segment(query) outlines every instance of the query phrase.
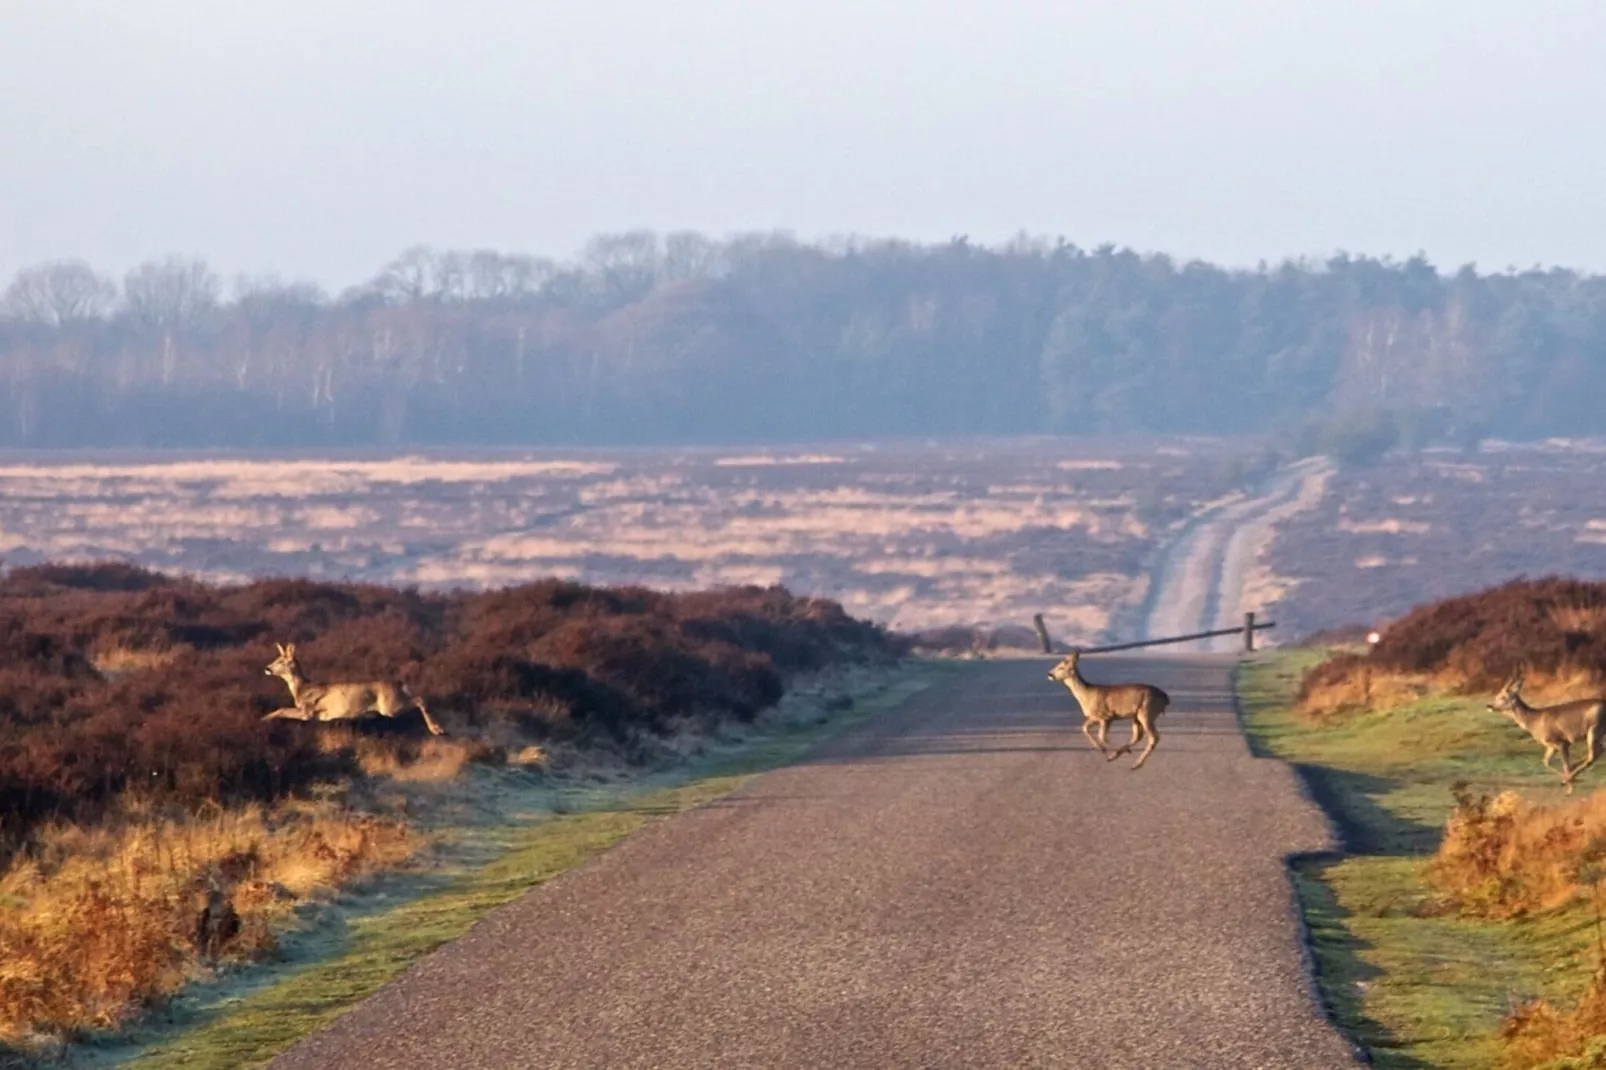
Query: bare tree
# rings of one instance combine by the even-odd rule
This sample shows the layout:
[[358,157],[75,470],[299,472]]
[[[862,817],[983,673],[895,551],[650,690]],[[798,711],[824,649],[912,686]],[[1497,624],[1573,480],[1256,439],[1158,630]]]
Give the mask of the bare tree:
[[203,260],[169,256],[165,260],[142,263],[125,276],[124,297],[128,312],[135,322],[161,338],[160,377],[163,386],[172,383],[177,375],[180,356],[179,338],[187,327],[216,306],[221,288],[220,281]]
[[725,266],[722,248],[718,243],[697,232],[678,232],[666,236],[662,272],[666,280],[675,281],[686,279],[718,277],[724,273]]
[[599,235],[586,244],[581,257],[582,265],[598,280],[607,299],[614,303],[632,300],[641,296],[651,289],[655,282],[660,268],[660,253],[657,235],[647,230],[638,230],[617,234]]
[[116,301],[115,283],[97,273],[82,261],[68,260],[41,264],[20,270],[0,299],[0,313],[56,327],[103,316]]
[[504,257],[503,275],[507,285],[507,296],[518,297],[532,294],[544,287],[557,271],[557,266],[551,259],[518,255]]
[[468,260],[462,253],[448,250],[437,255],[433,261],[431,275],[431,296],[438,301],[462,301],[466,295]]
[[327,295],[318,284],[308,281],[284,282],[275,275],[243,276],[236,277],[234,285],[235,300],[216,354],[232,368],[236,388],[245,390],[255,374],[293,365],[307,344],[318,314],[327,304]]
[[749,270],[767,261],[794,256],[805,249],[791,232],[780,230],[765,232],[756,231],[734,235],[728,239],[723,248],[722,256],[731,271]]
[[319,307],[327,304],[328,296],[321,286],[315,282],[304,280],[285,282],[275,275],[239,276],[232,285],[236,307],[252,321],[270,321],[282,314]]
[[415,245],[406,249],[388,264],[375,279],[372,286],[387,302],[401,304],[419,303],[430,295],[435,274],[436,251],[428,245]]
[[124,297],[130,314],[138,321],[150,327],[171,330],[188,324],[217,305],[222,283],[203,260],[170,256],[160,261],[150,261],[140,265],[127,274],[124,281]]
[[551,261],[519,255],[507,255],[491,250],[477,250],[467,257],[467,296],[475,300],[488,300],[523,297],[534,292],[556,271]]

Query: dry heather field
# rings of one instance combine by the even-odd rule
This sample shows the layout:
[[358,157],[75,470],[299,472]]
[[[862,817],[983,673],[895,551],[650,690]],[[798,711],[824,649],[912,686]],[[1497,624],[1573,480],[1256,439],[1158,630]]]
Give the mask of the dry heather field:
[[490,588],[550,576],[603,585],[630,583],[682,590],[732,584],[773,584],[840,601],[851,614],[908,631],[951,625],[1023,625],[1042,611],[1058,633],[1075,642],[1119,631],[1146,596],[1146,573],[1164,536],[1233,479],[1229,444],[1178,440],[1116,443],[1033,440],[792,449],[487,452],[388,456],[179,458],[171,455],[12,455],[0,458],[0,552],[8,565],[113,558],[220,582],[274,575],[438,588]]
[[1568,575],[1586,579],[1606,578],[1606,442],[1576,440],[1529,444],[1488,443],[1476,455],[1433,449],[1412,455],[1391,455],[1376,467],[1335,472],[1317,504],[1283,519],[1262,563],[1288,590],[1281,602],[1271,607],[1284,637],[1351,624],[1369,624],[1398,618],[1413,606],[1501,583],[1518,576]]

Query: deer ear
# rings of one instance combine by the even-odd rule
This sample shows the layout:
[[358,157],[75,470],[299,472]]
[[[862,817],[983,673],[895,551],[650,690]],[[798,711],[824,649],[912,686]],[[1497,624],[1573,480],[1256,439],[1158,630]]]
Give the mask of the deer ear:
[[284,649],[284,654],[288,657],[294,656],[296,645],[295,643],[288,643]]
[[276,642],[276,646],[279,654],[283,656],[286,652],[285,646],[281,643]]

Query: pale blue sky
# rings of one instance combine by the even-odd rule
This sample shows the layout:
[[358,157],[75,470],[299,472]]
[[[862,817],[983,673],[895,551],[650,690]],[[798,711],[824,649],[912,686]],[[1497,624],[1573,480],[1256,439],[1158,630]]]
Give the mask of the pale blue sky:
[[281,0],[252,4],[191,0],[0,0],[0,285],[22,264],[78,256],[119,274],[138,260],[171,252],[206,255],[221,272],[271,271],[340,286],[362,279],[411,242],[568,256],[592,233],[640,227],[726,231],[784,228],[806,238],[845,233],[998,241],[1019,230],[1237,263],[1338,250],[1405,256],[1421,249],[1442,266],[1560,264],[1606,271],[1606,4],[1596,0],[1132,0],[1126,3],[914,0],[535,0]]

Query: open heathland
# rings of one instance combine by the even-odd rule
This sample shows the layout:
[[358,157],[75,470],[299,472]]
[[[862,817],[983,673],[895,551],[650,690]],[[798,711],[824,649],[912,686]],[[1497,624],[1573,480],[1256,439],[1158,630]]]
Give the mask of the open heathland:
[[0,550],[10,565],[107,558],[233,583],[274,574],[442,589],[499,587],[547,576],[600,585],[641,584],[672,591],[773,583],[838,601],[853,615],[909,632],[944,626],[1025,626],[1041,611],[1058,637],[1086,642],[1133,625],[1148,589],[1147,572],[1172,533],[1202,506],[1255,478],[1254,457],[1244,444],[1218,441],[1017,439],[865,444],[792,448],[434,452],[418,455],[227,456],[19,454],[0,466]]
[[263,672],[277,642],[297,642],[309,676],[319,681],[400,679],[427,700],[449,732],[470,731],[490,741],[505,727],[537,739],[592,733],[626,744],[639,732],[663,732],[694,716],[749,718],[781,697],[785,673],[814,669],[846,656],[884,657],[894,649],[887,633],[847,616],[838,604],[762,587],[673,595],[638,588],[598,589],[555,580],[484,593],[428,594],[380,587],[277,580],[223,588],[119,565],[47,566],[12,570],[0,584],[0,714],[9,728],[0,755],[0,810],[10,837],[47,818],[86,818],[123,793],[195,803],[224,799],[271,799],[346,770],[349,753],[331,753],[298,723],[261,721],[264,714],[290,705],[284,684]]
[[1283,636],[1300,636],[1330,628],[1378,625],[1400,617],[1413,607],[1524,577],[1564,574],[1586,580],[1606,580],[1606,503],[1600,492],[1606,472],[1606,443],[1599,440],[1555,440],[1536,443],[1485,442],[1476,452],[1441,449],[1391,453],[1366,466],[1341,466],[1326,483],[1325,493],[1308,508],[1282,519],[1261,558],[1266,571],[1277,578],[1278,596],[1267,608]]
[[[119,564],[18,567],[0,580],[0,863],[0,1044],[39,1054],[67,1039],[124,1027],[146,1007],[216,966],[274,954],[283,925],[349,882],[405,862],[426,845],[413,826],[409,784],[451,781],[467,768],[544,766],[553,753],[601,756],[618,767],[675,754],[679,740],[750,722],[781,699],[788,681],[848,664],[889,664],[900,647],[884,630],[849,617],[838,604],[757,587],[677,594],[549,581],[495,591],[440,593],[290,579],[221,587]],[[307,674],[319,682],[397,679],[426,700],[447,736],[427,737],[415,714],[390,722],[334,728],[263,716],[290,706],[284,683],[263,673],[279,642],[294,642]]]

